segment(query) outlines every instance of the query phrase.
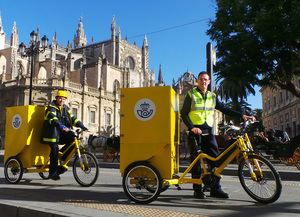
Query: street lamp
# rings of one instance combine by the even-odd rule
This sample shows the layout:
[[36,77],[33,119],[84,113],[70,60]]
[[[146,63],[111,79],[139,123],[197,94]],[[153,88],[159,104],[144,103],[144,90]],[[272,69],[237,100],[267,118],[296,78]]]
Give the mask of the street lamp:
[[29,47],[25,47],[27,46],[22,42],[19,46],[19,50],[22,56],[27,56],[31,58],[31,67],[30,78],[29,97],[29,105],[31,105],[32,101],[32,85],[33,81],[34,65],[36,55],[40,52],[44,52],[46,48],[48,45],[48,39],[45,34],[42,38],[42,46],[40,46],[40,41],[37,41],[37,33],[34,31],[33,30],[30,34],[30,42]]

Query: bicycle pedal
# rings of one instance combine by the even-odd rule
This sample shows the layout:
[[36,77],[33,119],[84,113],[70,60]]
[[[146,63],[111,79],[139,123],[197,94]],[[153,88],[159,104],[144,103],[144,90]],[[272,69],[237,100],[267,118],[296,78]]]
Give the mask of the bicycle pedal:
[[182,189],[178,184],[174,185],[177,187],[177,190],[182,190]]

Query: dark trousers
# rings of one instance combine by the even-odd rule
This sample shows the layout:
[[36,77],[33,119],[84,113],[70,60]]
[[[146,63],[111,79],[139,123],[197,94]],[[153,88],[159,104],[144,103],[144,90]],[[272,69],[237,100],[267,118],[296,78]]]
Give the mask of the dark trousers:
[[[213,134],[205,135],[206,136],[198,135],[195,134],[191,132],[190,133],[188,137],[188,142],[190,149],[190,162],[194,162],[192,161],[199,155],[198,150],[200,150],[204,153],[209,155],[213,157],[217,157],[219,154],[218,146],[215,138]],[[201,164],[199,160],[193,167],[191,171],[192,175],[192,178],[200,178],[201,174]],[[193,187],[194,191],[202,191],[202,186],[197,184],[193,184]],[[219,181],[212,186],[211,185],[211,189],[215,190],[220,188],[221,187]],[[212,168],[215,167],[215,162],[208,160],[206,160],[211,169]]]
[[[50,157],[49,174],[52,174],[57,171],[58,165],[58,155],[59,149],[58,145],[59,145],[58,143],[56,144],[51,144],[50,147],[51,148]],[[75,135],[71,132],[67,132],[63,131],[61,134],[60,138],[60,142],[59,143],[61,144],[65,144],[62,148],[61,150],[63,151],[65,150],[73,143]]]

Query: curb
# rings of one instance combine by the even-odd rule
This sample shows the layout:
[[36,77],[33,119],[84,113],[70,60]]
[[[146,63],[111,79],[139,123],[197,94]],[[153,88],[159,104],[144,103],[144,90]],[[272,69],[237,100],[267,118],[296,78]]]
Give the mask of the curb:
[[23,208],[25,207],[11,205],[0,203],[1,216],[5,216],[22,217],[32,216],[39,217],[68,217],[65,215],[57,214],[50,212],[43,211],[27,208]]

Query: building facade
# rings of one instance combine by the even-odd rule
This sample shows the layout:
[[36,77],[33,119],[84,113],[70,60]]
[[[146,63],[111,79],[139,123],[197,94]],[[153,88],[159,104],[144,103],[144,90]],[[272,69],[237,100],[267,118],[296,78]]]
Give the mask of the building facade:
[[[120,97],[119,88],[142,87],[155,86],[155,74],[153,70],[149,71],[149,48],[146,35],[141,48],[122,39],[120,28],[118,28],[114,17],[111,26],[111,37],[107,40],[96,43],[92,43],[88,44],[84,32],[82,19],[81,17],[73,40],[74,46],[69,41],[66,47],[60,45],[57,41],[57,35],[55,34],[50,45],[37,54],[31,65],[32,57],[22,56],[19,50],[18,30],[15,22],[13,27],[10,39],[7,38],[2,26],[2,20],[0,16],[0,136],[4,138],[5,130],[5,108],[9,106],[19,106],[28,105],[29,101],[29,91],[31,68],[33,64],[32,89],[32,105],[45,106],[54,99],[57,90],[64,89],[68,94],[67,104],[78,119],[82,120],[86,127],[95,135],[119,135],[120,123]],[[40,41],[39,29],[37,29],[37,41]]]
[[[275,130],[285,130],[291,138],[296,137],[294,136],[300,135],[300,99],[285,90],[277,89],[273,90],[268,87],[263,87],[260,91],[262,95],[263,117],[263,123],[266,130],[274,129]],[[294,80],[294,84],[300,89],[300,77],[298,77]]]

